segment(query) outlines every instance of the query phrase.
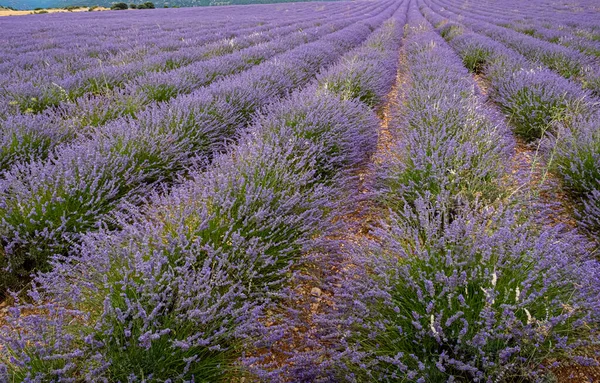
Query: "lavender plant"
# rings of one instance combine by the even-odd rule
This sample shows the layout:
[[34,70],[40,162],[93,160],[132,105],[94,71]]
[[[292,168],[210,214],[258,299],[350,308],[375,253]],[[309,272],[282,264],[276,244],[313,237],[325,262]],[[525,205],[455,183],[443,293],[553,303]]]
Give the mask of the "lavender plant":
[[[513,73],[509,79],[503,77],[492,80],[493,92],[493,97],[501,106],[508,116],[514,128],[515,133],[529,141],[541,138],[548,129],[556,122],[567,121],[575,116],[592,112],[591,94],[582,90],[579,86],[556,76],[552,76],[551,72],[547,70],[534,70],[523,70]],[[491,71],[498,70],[492,68]]]
[[343,63],[318,76],[318,81],[323,88],[342,95],[348,99],[357,99],[371,106],[381,105],[392,86],[397,68],[397,60],[396,48],[399,44],[402,32],[400,28],[403,22],[393,19],[387,22],[378,33],[374,33],[364,46],[343,59]]
[[584,365],[597,364],[586,348],[598,343],[598,261],[584,257],[579,238],[560,234],[557,229],[541,229],[524,221],[519,212],[507,208],[450,207],[456,211],[451,219],[441,212],[448,210],[448,198],[440,197],[433,203],[426,199],[417,200],[416,209],[400,211],[390,219],[390,224],[376,233],[382,240],[381,244],[358,248],[349,255],[348,275],[340,278],[335,312],[322,318],[324,325],[341,324],[337,335],[341,341],[336,357],[340,362],[339,373],[349,381],[415,381],[424,382],[447,381],[543,381],[552,375],[552,368],[571,360]]
[[600,131],[597,124],[599,116],[597,112],[588,116],[583,114],[570,123],[561,125],[556,134],[545,142],[546,149],[551,160],[551,167],[555,173],[559,175],[565,189],[574,199],[579,207],[578,220],[594,234],[600,229],[600,201],[599,197],[600,183]]
[[475,86],[461,62],[437,35],[429,31],[422,25],[417,24],[412,26],[413,31],[406,40],[407,63],[405,68],[410,86],[401,96],[406,110],[395,118],[394,125],[398,138],[390,155],[385,156],[377,171],[376,187],[384,204],[400,210],[405,203],[412,203],[427,192],[433,197],[447,190],[453,195],[468,199],[481,198],[492,201],[503,193],[501,182],[511,146],[504,137],[505,132],[482,112],[475,93]]

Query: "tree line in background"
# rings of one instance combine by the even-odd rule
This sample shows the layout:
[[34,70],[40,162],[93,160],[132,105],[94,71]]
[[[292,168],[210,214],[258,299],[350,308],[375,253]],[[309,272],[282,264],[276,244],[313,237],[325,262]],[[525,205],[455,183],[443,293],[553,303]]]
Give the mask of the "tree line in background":
[[[129,8],[130,9],[155,9],[155,7],[154,3],[150,2],[146,2],[141,4],[136,4],[132,3],[128,5],[126,3],[121,2],[117,3],[116,3],[111,6],[111,10],[125,10]],[[167,4],[163,7],[168,8]]]

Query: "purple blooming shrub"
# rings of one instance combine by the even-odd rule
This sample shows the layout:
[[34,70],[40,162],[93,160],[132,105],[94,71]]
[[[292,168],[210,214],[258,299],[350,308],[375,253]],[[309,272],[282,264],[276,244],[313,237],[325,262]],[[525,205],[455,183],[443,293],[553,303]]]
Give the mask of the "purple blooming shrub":
[[318,81],[321,87],[341,95],[347,99],[355,98],[370,106],[381,105],[394,82],[398,59],[397,50],[401,40],[403,20],[391,19],[372,35],[364,45],[344,57],[341,63],[318,76]]
[[447,39],[453,48],[462,59],[464,64],[470,71],[480,74],[484,73],[490,77],[494,77],[493,70],[500,71],[497,75],[500,75],[506,72],[514,72],[523,68],[529,68],[530,64],[521,56],[516,53],[511,51],[498,42],[483,36],[470,32],[466,32],[451,39]]
[[578,214],[579,221],[593,233],[597,233],[600,228],[600,130],[598,124],[600,114],[594,113],[589,116],[585,115],[580,116],[570,123],[562,125],[551,139],[547,140],[546,145],[551,167],[561,178],[563,187],[575,200],[579,204],[580,210]]
[[406,110],[393,124],[399,138],[390,155],[386,155],[378,169],[376,186],[380,191],[381,198],[387,206],[401,207],[406,203],[410,204],[427,192],[433,197],[447,190],[454,195],[469,199],[478,198],[493,200],[501,194],[501,180],[506,168],[507,160],[511,147],[505,138],[503,130],[483,113],[475,92],[475,85],[460,60],[437,34],[426,30],[412,34],[406,41],[408,82],[410,86],[403,97]]
[[552,375],[550,368],[572,361],[586,365],[597,365],[586,348],[599,342],[597,331],[600,311],[598,303],[600,266],[597,261],[580,256],[587,252],[579,246],[581,239],[568,234],[559,234],[559,228],[539,228],[524,220],[518,211],[504,208],[456,207],[453,219],[440,212],[449,210],[447,196],[432,203],[425,198],[416,201],[414,210],[406,210],[393,214],[387,225],[376,232],[382,243],[356,248],[348,254],[347,266],[339,268],[348,271],[336,281],[335,310],[322,317],[321,325],[342,341],[333,357],[339,362],[338,375],[346,381],[420,382],[461,381],[487,382],[500,381],[543,381]]
[[[343,169],[353,169],[368,158],[369,154],[374,151],[377,141],[377,131],[378,119],[361,103],[356,101],[350,102],[342,102],[344,95],[326,91],[324,92],[313,87],[309,87],[305,92],[292,95],[289,99],[276,104],[265,109],[265,115],[259,117],[256,121],[260,127],[260,133],[253,129],[250,134],[264,135],[263,140],[275,145],[286,145],[289,135],[304,140],[306,147],[320,147],[319,152],[313,155],[314,166],[317,171],[316,177],[326,179],[331,178]],[[302,147],[294,149],[301,152]],[[308,97],[307,94],[316,94]]]
[[596,97],[600,96],[600,68],[598,67],[589,66],[589,67],[584,68],[584,72],[582,78],[583,88],[588,90],[592,92]]
[[553,123],[568,120],[581,113],[591,113],[593,98],[591,94],[583,90],[577,84],[558,76],[546,69],[534,69],[530,70],[523,70],[497,78],[492,80],[493,93],[492,97],[497,101],[508,116],[514,128],[514,132],[528,141],[541,138]]
[[441,36],[448,41],[453,39],[465,33],[465,27],[460,24],[452,22],[448,22],[446,19],[438,24],[434,24]]
[[56,144],[72,138],[75,134],[64,120],[65,111],[57,110],[56,111],[38,114],[16,115],[8,116],[5,121],[0,121],[0,171],[8,170],[14,163],[21,162],[26,162],[36,158],[44,157],[53,149]]
[[62,382],[74,382],[78,380],[93,381],[106,369],[107,364],[102,355],[95,349],[97,344],[91,336],[93,329],[86,326],[87,317],[85,313],[75,310],[66,309],[57,305],[39,302],[35,305],[23,304],[10,308],[8,314],[3,318],[5,327],[14,326],[20,330],[9,333],[0,328],[0,342],[3,346],[4,352],[0,351],[0,379],[30,383],[45,382],[49,376],[57,379]]
[[130,92],[126,89],[117,89],[106,95],[85,95],[77,99],[72,103],[65,105],[65,108],[68,112],[68,122],[80,131],[85,132],[91,127],[98,127],[106,124],[121,117],[134,116],[140,112],[144,106],[148,105],[151,102],[141,94]]
[[[53,271],[38,276],[40,297],[81,311],[90,318],[90,345],[84,352],[98,351],[106,368],[94,380],[136,381],[142,379],[164,380],[207,381],[239,375],[236,364],[241,346],[263,333],[261,317],[290,276],[290,270],[303,252],[315,245],[315,239],[330,232],[347,184],[346,170],[364,161],[374,149],[378,120],[367,107],[357,102],[340,100],[337,96],[312,89],[269,109],[269,114],[260,117],[228,153],[218,155],[208,169],[165,196],[158,196],[138,214],[126,217],[119,232],[102,231],[87,234],[68,260],[56,258]],[[49,359],[38,353],[48,348],[15,341],[9,343],[17,362],[46,378],[63,377],[55,372],[46,373]],[[85,361],[73,361],[72,376],[80,369],[89,369]],[[21,335],[12,332],[11,338],[19,340]],[[5,328],[3,335],[9,338],[10,328]],[[24,352],[35,357],[21,358]]]
[[5,85],[0,88],[1,93],[6,95],[9,104],[14,113],[38,113],[50,107],[55,107],[68,100],[69,96],[65,89],[54,83],[41,85],[37,85],[32,83],[22,82],[15,84],[11,84],[10,88]]

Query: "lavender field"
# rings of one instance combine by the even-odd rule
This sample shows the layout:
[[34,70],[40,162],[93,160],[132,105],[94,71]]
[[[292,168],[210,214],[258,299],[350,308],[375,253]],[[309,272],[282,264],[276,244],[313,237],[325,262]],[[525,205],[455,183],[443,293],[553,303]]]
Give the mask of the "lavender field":
[[595,0],[477,0],[358,0],[69,14],[65,13],[0,18],[0,382],[164,382],[470,382],[501,383],[600,382],[600,4]]

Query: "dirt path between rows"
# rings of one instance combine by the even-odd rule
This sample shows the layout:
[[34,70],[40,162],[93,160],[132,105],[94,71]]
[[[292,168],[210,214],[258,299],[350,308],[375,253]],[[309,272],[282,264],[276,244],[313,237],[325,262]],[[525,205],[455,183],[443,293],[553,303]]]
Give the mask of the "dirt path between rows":
[[[351,207],[334,222],[340,227],[333,234],[327,237],[325,246],[317,252],[306,254],[303,261],[304,269],[295,277],[293,292],[285,304],[289,305],[290,314],[284,314],[283,318],[289,319],[287,330],[289,334],[268,351],[267,359],[261,363],[271,364],[266,369],[272,371],[277,370],[281,375],[278,381],[293,382],[299,374],[312,373],[308,370],[322,371],[320,361],[328,355],[334,341],[323,336],[318,324],[318,317],[333,308],[333,289],[340,286],[332,280],[341,276],[346,272],[339,267],[348,267],[344,258],[346,248],[376,239],[370,234],[371,230],[385,215],[387,210],[378,205],[373,195],[373,188],[376,166],[383,161],[395,142],[392,124],[396,113],[399,109],[399,96],[406,82],[403,63],[404,51],[402,47],[399,51],[399,62],[395,83],[386,97],[385,103],[376,110],[380,120],[376,150],[371,156],[355,173],[355,182],[352,186]],[[315,372],[315,378],[320,372]]]

